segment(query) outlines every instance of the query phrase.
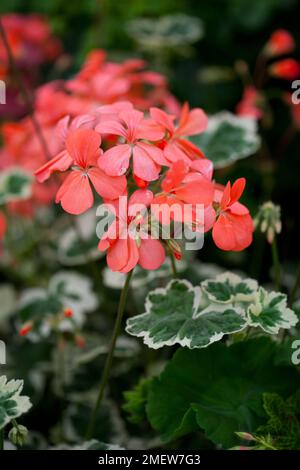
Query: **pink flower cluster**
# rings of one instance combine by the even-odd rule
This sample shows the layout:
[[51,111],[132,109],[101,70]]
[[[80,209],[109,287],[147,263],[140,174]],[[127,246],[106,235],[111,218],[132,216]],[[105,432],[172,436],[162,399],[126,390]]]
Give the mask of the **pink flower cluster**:
[[[78,74],[70,80],[65,81],[61,80],[49,83],[38,88],[35,94],[34,109],[34,117],[40,128],[40,135],[38,135],[29,114],[17,122],[6,121],[2,126],[3,147],[0,151],[0,171],[13,166],[18,166],[31,173],[65,148],[65,132],[82,126],[84,121],[92,121],[96,117],[98,105],[107,105],[128,100],[140,109],[148,109],[152,106],[159,106],[175,114],[179,113],[180,107],[177,101],[168,90],[167,82],[164,76],[145,69],[146,63],[140,59],[128,60],[122,63],[115,63],[107,60],[105,51],[95,50],[90,53]],[[22,215],[31,217],[38,206],[48,205],[52,202],[59,183],[57,179],[40,186],[36,181],[32,187],[32,199],[9,204],[9,210]],[[41,137],[45,144],[41,146]],[[18,51],[13,49],[14,54]]]
[[[101,106],[89,115],[84,115],[73,120],[65,118],[60,123],[60,130],[64,138],[64,148],[35,172],[38,182],[45,182],[55,171],[67,174],[56,195],[56,203],[60,202],[64,210],[75,215],[80,214],[94,205],[93,189],[106,203],[115,204],[121,196],[128,198],[126,213],[116,211],[116,218],[99,243],[99,249],[107,252],[107,263],[112,270],[125,273],[131,271],[138,262],[144,269],[157,269],[165,260],[165,244],[179,259],[180,253],[171,240],[163,241],[143,233],[144,216],[140,207],[150,207],[150,214],[160,223],[164,223],[160,218],[160,206],[165,204],[169,207],[200,204],[204,209],[204,220],[197,220],[197,211],[179,212],[185,215],[185,219],[176,216],[176,211],[172,212],[174,221],[190,224],[198,230],[205,232],[211,229],[215,243],[221,249],[238,251],[247,247],[252,241],[253,225],[248,209],[238,201],[242,194],[245,186],[245,181],[242,177],[231,186],[229,182],[225,188],[212,181],[213,165],[194,144],[189,141],[188,137],[205,131],[208,120],[203,110],[199,108],[190,111],[188,105],[183,105],[179,118],[153,106],[147,114],[135,109],[131,103],[125,101],[114,104]],[[139,235],[131,235],[128,225],[133,223],[141,228]]]
[[[66,212],[76,215],[84,212],[93,206],[95,199],[101,197],[105,203],[116,204],[120,196],[128,197],[128,214],[116,214],[117,232],[123,235],[112,238],[107,233],[100,242],[99,249],[106,251],[108,264],[114,271],[127,272],[138,263],[146,269],[154,269],[160,266],[165,257],[165,249],[171,250],[178,259],[181,255],[180,249],[175,242],[147,237],[123,237],[124,224],[133,221],[137,225],[142,225],[143,217],[141,213],[133,213],[133,203],[141,203],[149,207],[152,215],[161,224],[160,216],[152,207],[166,204],[170,207],[202,204],[204,209],[204,220],[199,220],[197,212],[192,209],[182,217],[173,215],[173,220],[190,224],[203,232],[212,231],[213,239],[218,247],[225,250],[242,250],[251,243],[253,228],[252,221],[248,211],[238,200],[244,190],[244,179],[239,180],[232,187],[228,184],[225,189],[213,181],[213,165],[188,138],[205,131],[208,120],[203,110],[198,108],[191,111],[186,103],[182,108],[169,91],[165,77],[157,73],[146,71],[144,62],[138,59],[117,63],[109,62],[104,51],[96,50],[91,52],[79,73],[70,80],[53,82],[40,87],[36,93],[34,107],[35,124],[29,115],[17,122],[6,122],[2,128],[4,146],[1,152],[0,169],[18,166],[37,176],[32,188],[32,198],[23,202],[9,203],[7,210],[31,217],[38,206],[51,204],[54,198]],[[49,178],[55,172],[56,178]]]

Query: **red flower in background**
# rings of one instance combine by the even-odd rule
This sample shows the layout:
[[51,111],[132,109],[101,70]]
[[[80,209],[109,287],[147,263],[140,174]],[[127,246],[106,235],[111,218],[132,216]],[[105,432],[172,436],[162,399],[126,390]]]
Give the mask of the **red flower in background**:
[[281,29],[277,29],[279,30],[274,31],[265,46],[264,51],[268,56],[277,56],[290,53],[295,49],[295,42],[293,36],[287,30]]
[[269,71],[270,75],[276,78],[279,78],[287,80],[293,80],[299,77],[300,75],[300,63],[296,60],[291,58],[287,58],[276,62],[269,66]]
[[215,198],[217,203],[219,204],[219,214],[217,220],[214,225],[212,233],[213,239],[218,248],[227,251],[240,251],[248,247],[252,243],[253,231],[254,229],[252,220],[248,210],[245,206],[238,202],[244,190],[246,182],[245,178],[240,178],[231,186],[230,182],[228,182],[223,192],[217,187]]
[[257,89],[253,86],[246,86],[241,101],[237,104],[236,111],[237,115],[244,117],[248,117],[256,119],[260,119],[263,114],[262,110],[259,106],[259,102],[260,102],[262,98],[260,94]]
[[[47,19],[35,14],[28,15],[14,14],[9,13],[1,16],[1,20],[6,33],[9,44],[15,59],[21,67],[30,67],[39,65],[44,62],[54,60],[63,49],[59,40],[53,36]],[[6,51],[4,45],[1,40],[0,45],[0,59],[2,74],[0,78],[6,77],[9,72],[9,68],[8,64]]]

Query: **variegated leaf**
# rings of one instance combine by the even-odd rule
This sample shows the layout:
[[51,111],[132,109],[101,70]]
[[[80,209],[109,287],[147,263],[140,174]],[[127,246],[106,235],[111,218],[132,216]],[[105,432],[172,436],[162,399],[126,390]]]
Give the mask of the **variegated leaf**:
[[200,287],[194,287],[186,280],[173,280],[164,288],[157,289],[149,293],[146,302],[146,312],[127,320],[126,330],[129,334],[143,338],[145,344],[152,348],[157,349],[163,346],[178,344],[189,347],[190,349],[206,347],[214,342],[219,340],[226,334],[240,331],[246,327],[246,321],[242,314],[242,310],[229,304],[223,305],[212,303],[208,306],[203,306]]
[[7,376],[1,376],[0,379],[0,429],[4,428],[10,421],[17,418],[30,409],[32,405],[30,401],[29,397],[21,395],[23,387],[23,380],[13,380],[7,381]]
[[294,326],[298,323],[298,317],[291,309],[287,307],[287,298],[285,294],[272,291],[271,293],[261,287],[256,294],[253,302],[248,308],[247,315],[248,313],[248,322],[250,326],[259,327],[269,334],[277,334],[280,328],[288,329]]

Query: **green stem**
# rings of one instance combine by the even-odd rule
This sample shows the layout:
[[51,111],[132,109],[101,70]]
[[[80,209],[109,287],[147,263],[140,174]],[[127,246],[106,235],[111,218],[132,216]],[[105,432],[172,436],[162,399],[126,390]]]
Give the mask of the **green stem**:
[[296,298],[297,293],[300,286],[300,267],[299,265],[298,271],[296,275],[295,281],[291,291],[290,298],[290,305],[292,306]]
[[110,375],[116,343],[118,337],[125,308],[126,301],[128,293],[130,282],[132,276],[133,270],[128,273],[123,289],[121,293],[118,309],[118,311],[108,352],[101,381],[98,395],[97,400],[90,419],[86,436],[89,440],[93,435],[95,427],[98,410],[99,410]]
[[275,281],[275,285],[277,290],[280,290],[281,282],[281,268],[279,259],[277,243],[276,236],[274,236],[274,238],[272,242],[272,256],[274,272]]
[[176,265],[176,261],[174,256],[173,253],[170,253],[171,265],[172,267],[173,277],[175,280],[178,276],[177,268]]
[[0,450],[4,450],[4,429],[3,427],[0,431]]

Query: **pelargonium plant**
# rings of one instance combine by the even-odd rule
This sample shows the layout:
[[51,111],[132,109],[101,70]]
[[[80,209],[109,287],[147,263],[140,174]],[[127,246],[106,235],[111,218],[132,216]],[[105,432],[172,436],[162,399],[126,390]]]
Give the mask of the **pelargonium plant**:
[[156,107],[151,107],[145,112],[136,109],[131,101],[122,101],[98,107],[91,113],[73,119],[69,116],[58,122],[58,128],[63,136],[63,148],[35,172],[36,178],[42,184],[58,173],[61,184],[54,199],[71,215],[82,214],[94,205],[94,192],[100,196],[110,217],[107,229],[102,231],[98,248],[107,254],[107,265],[113,271],[128,274],[122,293],[110,350],[107,359],[95,411],[90,423],[89,436],[93,433],[95,415],[101,402],[108,379],[115,345],[122,318],[131,276],[137,263],[145,270],[157,270],[163,263],[168,254],[171,258],[176,276],[176,261],[182,258],[182,240],[178,241],[178,226],[186,226],[197,236],[212,231],[213,242],[222,250],[241,251],[251,244],[254,227],[248,209],[239,201],[245,188],[245,178],[240,178],[233,183],[229,182],[224,187],[213,180],[213,164],[196,145],[190,141],[188,137],[203,133],[207,127],[208,119],[204,111],[199,108],[191,110],[186,102],[177,116]]

